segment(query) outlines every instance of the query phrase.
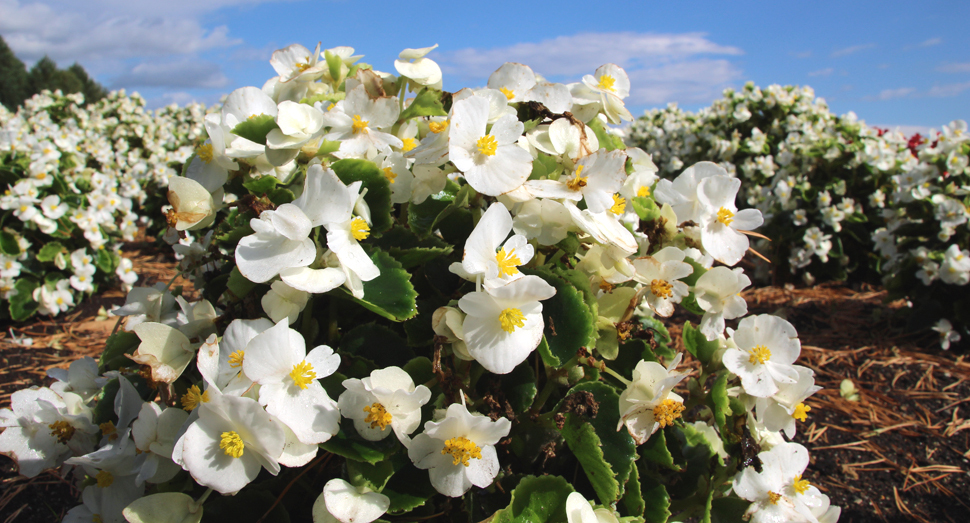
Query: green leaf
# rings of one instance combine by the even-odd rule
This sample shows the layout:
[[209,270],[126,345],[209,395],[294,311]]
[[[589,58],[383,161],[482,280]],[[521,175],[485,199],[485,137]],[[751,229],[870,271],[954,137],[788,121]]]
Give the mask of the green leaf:
[[265,176],[253,177],[246,177],[249,179],[243,182],[243,186],[255,195],[265,195],[274,189],[281,183],[277,178],[271,175],[263,175]]
[[524,362],[516,367],[509,374],[502,376],[502,389],[513,410],[517,413],[522,413],[531,407],[537,393],[536,377],[532,368],[528,362]]
[[349,479],[352,484],[357,487],[366,487],[372,491],[381,492],[395,472],[394,466],[391,460],[387,460],[372,464],[353,460],[347,460],[346,465]]
[[661,429],[656,431],[640,448],[641,458],[673,470],[680,470],[679,466],[675,464],[674,459],[669,450],[666,443],[665,430]]
[[414,117],[441,116],[447,116],[447,112],[445,111],[441,99],[443,93],[439,90],[427,88],[422,89],[417,93],[416,97],[411,103],[400,115],[399,122],[404,122]]
[[345,99],[347,93],[341,92],[334,92],[336,93],[319,94],[306,98],[301,99],[300,103],[303,103],[311,106],[318,102],[329,102],[334,103]]
[[417,315],[416,293],[410,281],[410,275],[397,260],[381,250],[375,250],[370,256],[380,271],[380,275],[371,281],[363,282],[364,296],[361,300],[354,297],[343,286],[337,291],[371,311],[391,320],[400,322],[411,318]]
[[650,354],[653,358],[648,358],[645,354],[644,359],[659,362],[660,356],[666,361],[672,360],[676,355],[676,351],[669,346],[672,340],[668,331],[662,321],[654,317],[649,318],[641,317],[640,322],[644,329],[651,332],[656,346],[650,348]]
[[690,322],[685,322],[683,329],[683,341],[686,349],[706,367],[710,364],[715,353],[719,349],[720,345],[718,340],[708,341],[703,333],[693,327]]
[[656,203],[652,197],[634,197],[631,201],[634,209],[641,221],[649,222],[655,220],[660,217],[661,213],[660,207]]
[[543,316],[545,322],[544,335],[550,354],[561,362],[566,362],[575,356],[580,348],[595,346],[597,331],[595,323],[596,318],[587,305],[584,294],[570,281],[547,270],[525,270],[524,273],[537,275],[556,288],[556,295],[542,302]]
[[[599,406],[596,418],[587,418],[572,412],[566,413],[566,422],[562,429],[562,433],[570,449],[580,462],[601,503],[611,506],[622,497],[636,457],[636,446],[628,431],[624,430],[616,431],[619,420],[619,397],[613,388],[602,382],[581,382],[571,389],[569,393],[590,392]],[[564,403],[560,402],[559,409]]]
[[341,82],[342,78],[341,72],[344,64],[341,57],[325,49],[324,54],[325,60],[331,77],[336,84]]
[[114,401],[117,394],[120,389],[120,383],[119,378],[113,378],[107,382],[98,394],[97,401],[92,413],[93,422],[97,425],[113,419],[118,420],[114,411]]
[[380,247],[397,259],[405,269],[421,266],[438,257],[452,254],[454,247],[434,236],[429,236],[425,238],[420,238],[409,229],[396,225],[380,236],[373,239],[372,244]]
[[687,296],[682,299],[681,304],[686,310],[694,314],[699,315],[703,315],[705,311],[701,308],[696,300],[696,296],[693,292],[689,292]]
[[21,254],[21,250],[16,236],[10,232],[4,231],[0,231],[0,252],[9,256],[17,256]]
[[36,257],[38,261],[44,263],[53,262],[59,253],[67,252],[67,250],[60,242],[51,242],[46,244],[41,248]]
[[120,330],[109,336],[105,343],[105,347],[100,356],[98,364],[99,370],[101,373],[111,370],[118,370],[123,366],[128,365],[131,361],[124,355],[131,354],[136,350],[140,343],[140,339],[135,333]]
[[340,338],[339,351],[363,357],[375,362],[380,362],[381,367],[391,365],[401,367],[405,366],[414,356],[413,352],[407,345],[404,339],[392,330],[385,326],[372,322],[354,327]]
[[386,177],[375,163],[367,160],[351,159],[345,159],[333,163],[331,167],[343,183],[348,185],[356,181],[363,181],[363,187],[367,190],[364,199],[370,209],[372,222],[372,232],[380,232],[389,229],[393,223],[391,215],[392,210],[390,185]]
[[95,257],[94,263],[97,268],[103,272],[111,274],[114,272],[120,262],[120,257],[108,249],[99,249]]
[[509,506],[496,512],[490,523],[510,523],[514,522],[531,523],[558,522],[566,520],[566,500],[569,494],[575,490],[566,480],[559,476],[527,476],[520,481],[512,493],[512,499]]
[[227,289],[233,294],[234,300],[240,300],[246,296],[255,288],[257,284],[249,280],[242,275],[237,267],[233,267],[227,283]]
[[627,516],[643,516],[645,509],[645,503],[639,479],[639,471],[638,467],[634,466],[631,471],[629,479],[621,503],[625,510]]
[[315,156],[326,156],[338,151],[340,146],[341,142],[337,141],[326,140],[322,140],[319,148]]
[[[276,496],[267,490],[259,490],[252,488],[240,496],[211,496],[204,505],[202,523],[222,523],[230,521],[234,523],[290,523],[290,517],[283,503],[276,504]],[[272,508],[267,517],[262,516]]]
[[432,497],[439,493],[431,486],[427,472],[412,466],[405,466],[391,477],[381,493],[387,496],[390,500],[390,505],[387,514],[392,515],[401,515],[423,505]]
[[443,190],[429,197],[420,204],[413,204],[408,206],[408,224],[412,231],[420,237],[424,237],[430,235],[443,212],[450,207],[460,189],[457,184],[449,180]]
[[712,523],[741,523],[745,520],[743,516],[751,503],[745,500],[733,496],[731,497],[724,497],[712,500],[710,514]]
[[403,368],[411,377],[416,384],[426,383],[435,377],[432,362],[427,358],[422,356],[411,359]]
[[347,434],[352,431],[345,427],[326,442],[319,446],[325,450],[343,457],[349,460],[364,462],[371,464],[377,464],[387,459],[395,452],[398,445],[396,438],[388,438],[374,442],[361,439],[351,439]]
[[35,301],[32,296],[33,292],[40,284],[34,280],[29,278],[20,278],[16,283],[14,288],[17,292],[9,299],[9,309],[12,320],[19,322],[24,321],[34,314],[39,307],[39,303]]
[[266,143],[266,136],[271,130],[279,128],[273,116],[261,114],[249,118],[235,126],[230,132],[235,135],[263,145]]
[[[707,272],[707,269],[705,268],[690,257],[686,257],[684,261],[692,266],[693,272],[680,280],[689,286],[693,286],[696,285],[696,281],[705,273]],[[701,312],[697,314],[703,314],[703,310]]]
[[610,151],[618,149],[625,149],[625,145],[621,139],[608,132],[605,128],[603,124],[598,118],[594,118],[587,124],[594,132],[599,142],[599,146]]
[[712,387],[708,400],[714,415],[715,422],[720,433],[722,432],[726,421],[726,417],[732,414],[727,393],[728,370],[720,372]]
[[663,481],[658,477],[653,474],[645,474],[640,477],[642,496],[645,501],[645,508],[643,516],[647,523],[666,523],[671,514],[669,509],[670,505],[670,498],[667,492]]

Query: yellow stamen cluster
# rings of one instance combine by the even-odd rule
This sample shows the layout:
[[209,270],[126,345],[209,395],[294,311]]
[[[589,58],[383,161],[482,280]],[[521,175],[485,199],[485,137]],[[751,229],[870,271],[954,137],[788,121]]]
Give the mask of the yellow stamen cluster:
[[805,422],[807,418],[807,413],[811,411],[811,407],[803,403],[799,403],[795,408],[795,411],[792,415],[793,418],[801,422]]
[[365,419],[365,423],[369,423],[372,430],[379,427],[382,431],[392,422],[392,415],[386,411],[385,407],[380,402],[376,402],[371,405],[363,407],[363,410],[369,413]]
[[599,80],[599,87],[604,90],[611,92],[615,91],[614,85],[616,79],[609,75],[602,75]]
[[296,69],[301,72],[305,71],[310,68],[310,63],[311,57],[307,56],[303,59],[306,61],[297,63],[296,62],[295,67]]
[[245,354],[244,350],[240,349],[230,354],[228,358],[228,363],[231,368],[240,368],[243,364]]
[[773,505],[775,505],[780,500],[782,496],[780,494],[770,491],[768,492],[769,502]]
[[62,420],[63,421],[57,421],[47,426],[51,429],[51,435],[57,438],[60,443],[65,444],[72,438],[75,432],[75,428],[67,422]]
[[486,156],[491,156],[495,155],[498,145],[495,137],[491,135],[487,135],[478,139],[476,145],[479,153]]
[[809,481],[802,479],[802,476],[800,474],[795,477],[793,485],[794,490],[799,494],[805,494],[808,490],[811,485]]
[[567,181],[567,188],[573,191],[578,191],[587,185],[588,177],[582,177],[581,174],[584,168],[584,165],[578,165],[574,172],[574,179]]
[[769,360],[771,356],[771,352],[766,346],[762,345],[758,345],[751,349],[750,353],[749,362],[752,364],[765,364]]
[[612,213],[616,215],[620,215],[624,212],[626,205],[626,200],[618,194],[614,194],[613,197],[614,205],[608,210]]
[[481,449],[471,441],[464,437],[457,437],[445,441],[445,445],[441,452],[443,455],[450,454],[453,458],[453,465],[457,465],[460,463],[466,467],[469,466],[469,458],[481,459]]
[[726,226],[729,226],[733,221],[735,214],[731,211],[725,207],[721,207],[717,213],[717,221]]
[[681,417],[682,413],[685,409],[684,405],[680,402],[670,399],[665,399],[662,403],[656,406],[653,411],[654,418],[661,428],[672,425],[675,420]]
[[394,173],[391,167],[386,167],[382,169],[382,170],[385,177],[391,184],[395,183],[395,180],[398,175]]
[[414,138],[406,138],[402,139],[402,147],[402,151],[407,152],[415,148],[417,144]]
[[118,438],[117,429],[112,421],[108,421],[98,425],[103,435],[109,438],[109,440],[114,440]]
[[206,164],[210,164],[213,159],[214,155],[213,148],[211,143],[206,143],[196,148],[196,153],[199,159]]
[[366,239],[369,235],[370,229],[366,221],[359,217],[355,217],[351,223],[351,233],[355,240],[360,241]]
[[202,392],[197,385],[192,385],[180,399],[183,409],[190,412],[196,408],[201,404],[209,401],[209,397],[208,390]]
[[289,375],[296,385],[301,389],[306,389],[312,381],[316,379],[316,375],[315,371],[310,363],[305,360],[293,366],[293,367]]
[[101,488],[106,488],[112,485],[114,480],[113,475],[109,472],[105,470],[100,470],[96,476],[97,485]]
[[669,298],[673,296],[672,288],[672,284],[671,284],[665,280],[659,279],[655,279],[651,281],[650,287],[651,293],[660,298]]
[[503,246],[496,254],[496,259],[499,270],[499,276],[511,276],[516,274],[519,272],[517,266],[522,264],[522,262],[513,250],[506,252]]
[[430,131],[435,134],[438,134],[446,130],[449,124],[448,119],[443,121],[431,121],[428,123]]
[[507,308],[502,310],[499,316],[500,323],[503,330],[508,333],[512,333],[517,328],[524,327],[525,317],[520,309],[516,308]]
[[352,125],[352,133],[355,135],[363,132],[366,133],[369,121],[363,121],[360,115],[354,115]]
[[221,432],[220,450],[221,448],[226,455],[236,458],[240,458],[244,452],[245,445],[239,434],[235,431]]
[[501,87],[499,90],[506,96],[507,100],[512,100],[515,96],[514,91],[504,87]]
[[645,185],[640,187],[637,191],[636,196],[639,197],[643,197],[650,196],[651,192],[650,193],[650,188]]

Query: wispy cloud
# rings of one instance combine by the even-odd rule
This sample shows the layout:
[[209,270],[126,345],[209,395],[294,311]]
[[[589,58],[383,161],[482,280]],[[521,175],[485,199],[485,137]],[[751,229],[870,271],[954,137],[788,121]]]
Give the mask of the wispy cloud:
[[942,38],[937,37],[935,38],[931,38],[924,41],[919,44],[918,43],[918,47],[929,47],[938,45],[943,42]]
[[813,56],[813,52],[810,50],[802,52],[794,52],[788,53],[792,56],[796,58],[803,59],[811,58]]
[[915,88],[907,87],[902,88],[890,89],[881,90],[877,95],[872,96],[872,95],[862,98],[867,101],[883,101],[906,97],[914,94],[917,90]]
[[970,73],[970,62],[964,62],[962,63],[949,63],[941,65],[936,68],[936,71],[940,72],[949,73]]
[[966,82],[962,83],[950,84],[934,86],[926,92],[927,96],[936,97],[949,97],[958,95],[970,88],[970,82]]
[[866,44],[856,45],[836,50],[832,52],[830,56],[833,58],[841,57],[853,54],[870,49],[876,48],[876,43],[868,43]]
[[741,72],[729,61],[721,59],[701,59],[691,61],[632,71],[630,77],[632,87],[630,96],[627,100],[627,105],[639,105],[643,104],[658,105],[674,101],[685,104],[694,103],[709,103],[720,96],[723,89],[742,78]]
[[834,72],[834,68],[826,68],[820,70],[812,71],[806,74],[810,77],[829,76]]
[[229,84],[229,79],[217,68],[216,64],[200,61],[188,61],[184,60],[179,62],[157,63],[141,63],[115,78],[112,84],[114,88],[127,87],[164,87],[181,89],[198,88],[223,88]]

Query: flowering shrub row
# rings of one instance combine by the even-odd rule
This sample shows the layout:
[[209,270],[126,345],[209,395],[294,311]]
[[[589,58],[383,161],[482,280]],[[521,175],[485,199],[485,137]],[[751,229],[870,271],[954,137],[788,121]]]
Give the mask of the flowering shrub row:
[[[234,90],[218,112],[203,116],[208,138],[169,185],[166,238],[173,243],[189,230],[199,238],[179,247],[182,269],[202,294],[194,303],[163,286],[133,288],[119,313],[126,326],[110,338],[99,361],[84,359],[52,374],[57,384],[14,392],[11,408],[0,410],[0,451],[15,458],[26,476],[64,463],[84,486],[83,501],[64,521],[221,521],[229,519],[371,522],[385,514],[407,520],[431,519],[445,513],[469,520],[602,522],[686,520],[835,522],[840,512],[811,482],[807,449],[789,440],[810,412],[804,401],[816,391],[812,370],[795,364],[801,348],[794,326],[772,315],[749,316],[739,293],[752,283],[739,264],[748,249],[748,233],[762,224],[762,212],[735,206],[741,182],[713,163],[697,163],[670,180],[658,180],[651,157],[607,131],[606,124],[631,118],[623,104],[630,85],[624,69],[608,63],[572,85],[545,82],[526,65],[507,63],[491,74],[487,88],[444,91],[440,67],[425,56],[432,48],[404,50],[395,63],[397,74],[376,72],[345,46],[321,51],[293,45],[272,54],[277,75],[262,87]],[[697,368],[687,369],[664,323],[679,306],[697,317],[682,326],[684,344]],[[325,485],[302,473],[322,465]],[[318,497],[285,496],[292,486]]]
[[684,164],[712,160],[744,182],[743,206],[759,209],[767,221],[761,232],[771,239],[755,245],[771,259],[776,283],[796,275],[806,282],[850,279],[885,284],[893,298],[907,297],[915,304],[909,325],[916,331],[935,324],[944,348],[961,336],[952,326],[965,334],[970,321],[970,304],[961,288],[970,280],[970,235],[967,230],[968,178],[967,164],[970,141],[965,122],[957,120],[924,138],[918,134],[908,138],[899,133],[870,127],[850,113],[840,117],[832,114],[823,100],[809,88],[770,86],[763,90],[749,83],[741,91],[727,90],[724,97],[694,114],[672,107],[648,112],[630,128],[627,140],[651,154],[664,173],[676,174]]
[[4,302],[3,314],[19,322],[36,313],[55,315],[70,310],[83,295],[96,292],[99,285],[119,280],[130,287],[138,278],[130,260],[119,256],[120,241],[133,239],[139,227],[150,227],[165,201],[163,188],[193,151],[190,144],[202,135],[202,106],[168,107],[154,114],[144,110],[144,99],[119,91],[95,104],[85,106],[81,94],[44,93],[27,100],[18,113],[0,112],[0,182],[5,190],[0,199],[2,226],[0,233],[0,297]]

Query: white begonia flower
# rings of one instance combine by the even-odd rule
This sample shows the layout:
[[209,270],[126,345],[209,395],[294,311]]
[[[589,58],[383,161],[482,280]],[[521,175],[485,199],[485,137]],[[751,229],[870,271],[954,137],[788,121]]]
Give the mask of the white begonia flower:
[[649,307],[660,316],[668,317],[674,312],[674,303],[679,303],[690,292],[687,284],[679,280],[693,273],[693,267],[689,264],[684,262],[685,252],[676,247],[670,246],[662,249],[653,255],[635,259],[632,263],[636,270],[633,278],[644,285],[643,294]]
[[567,523],[618,523],[618,520],[613,512],[607,508],[603,507],[594,510],[590,504],[583,495],[577,492],[573,492],[568,495],[566,502],[566,509]]
[[499,471],[500,466],[494,445],[508,434],[512,423],[504,417],[494,421],[483,415],[470,413],[464,405],[455,403],[448,407],[444,419],[425,423],[425,431],[414,438],[407,454],[418,469],[429,469],[430,481],[438,492],[451,497],[459,497],[469,490],[472,485],[484,488],[490,485]]
[[335,478],[327,481],[322,493],[315,501],[312,510],[313,523],[369,523],[376,520],[386,512],[390,506],[390,499],[383,494],[355,487],[343,479]]
[[67,369],[51,368],[47,370],[47,376],[58,381],[50,385],[51,390],[61,395],[67,392],[72,392],[80,396],[85,403],[99,394],[102,388],[107,382],[109,378],[99,376],[97,361],[88,355],[72,362]]
[[434,46],[416,49],[405,49],[399,55],[399,59],[395,60],[394,65],[399,74],[408,78],[418,85],[440,89],[442,80],[442,72],[437,63],[425,57],[429,53],[439,46],[436,43]]
[[122,257],[115,272],[119,279],[120,280],[129,287],[135,283],[140,278],[134,269],[134,265],[131,259]]
[[[96,521],[103,523],[127,523],[122,511],[128,505],[142,497],[144,493],[144,486],[137,485],[129,478],[118,477],[111,480],[106,486],[90,485],[84,488],[82,492],[82,504],[71,509],[65,516],[61,523],[85,523]],[[99,483],[105,483],[104,479]]]
[[953,329],[953,327],[950,321],[944,318],[941,318],[931,329],[939,333],[940,339],[940,345],[943,350],[949,350],[951,343],[956,342],[961,340],[961,335]]
[[307,353],[304,339],[298,332],[289,328],[285,319],[252,338],[246,347],[243,362],[243,370],[248,377],[260,385],[259,394],[259,403],[265,406],[268,413],[290,428],[301,442],[307,444],[318,444],[329,440],[339,429],[340,414],[336,402],[331,399],[318,380],[333,374],[339,365],[340,359],[329,346],[319,346]]
[[64,398],[72,394],[59,395],[50,389],[32,387],[14,392],[10,398],[10,409],[0,409],[0,428],[4,429],[0,436],[0,452],[16,461],[19,473],[28,477],[34,477],[44,470],[60,465],[63,460],[74,452],[87,452],[94,443],[92,436],[98,429],[91,421],[92,414],[89,408],[86,413],[70,414]]
[[639,246],[635,237],[623,224],[619,222],[615,214],[608,211],[598,213],[594,213],[587,209],[580,210],[573,201],[567,200],[563,204],[572,219],[574,224],[588,234],[598,243],[615,247],[628,254],[637,253]]
[[360,84],[347,92],[346,98],[336,103],[332,109],[324,113],[324,125],[331,128],[323,139],[342,142],[336,155],[342,158],[361,158],[384,151],[392,147],[400,148],[404,145],[400,138],[381,130],[394,126],[401,111],[396,98],[384,97],[372,100],[367,93],[364,85]]
[[548,198],[559,198],[574,201],[585,200],[588,210],[594,214],[614,209],[623,199],[617,195],[627,177],[624,166],[627,157],[625,151],[600,149],[593,154],[583,157],[576,163],[573,173],[558,180],[534,180],[526,182],[526,187],[530,193],[537,197]]
[[285,440],[284,431],[257,402],[249,398],[222,395],[215,392],[210,400],[200,405],[198,419],[188,427],[176,447],[182,448],[179,458],[184,469],[188,471],[196,482],[224,494],[236,493],[257,477],[262,467],[266,469],[273,475],[278,474],[280,469],[278,459],[282,453]]
[[148,287],[137,287],[130,290],[127,295],[125,304],[112,313],[117,316],[126,316],[125,331],[131,331],[139,324],[145,322],[156,322],[172,326],[176,326],[177,314],[175,309],[176,301],[173,295],[166,290],[164,281],[154,288]]
[[271,285],[271,289],[261,298],[261,304],[267,315],[275,324],[286,318],[291,326],[297,321],[299,315],[307,305],[310,295],[306,292],[289,286],[283,281],[274,281]]
[[556,294],[556,289],[538,276],[528,275],[502,286],[490,290],[468,293],[459,300],[459,306],[467,315],[462,326],[468,351],[486,370],[498,374],[507,374],[528,357],[541,341],[544,327],[541,300],[549,299]]
[[612,285],[626,282],[634,278],[636,268],[628,257],[629,253],[610,245],[593,244],[575,267],[589,274],[593,283],[600,286],[600,280]]
[[625,426],[638,445],[645,443],[658,429],[673,424],[675,420],[681,416],[684,409],[682,397],[671,390],[688,375],[674,371],[682,358],[682,353],[678,353],[676,357],[665,367],[659,363],[641,360],[633,371],[633,380],[621,394],[619,400],[620,419],[617,426],[617,431]]
[[629,94],[629,78],[623,69],[614,64],[606,64],[596,69],[593,75],[585,75],[580,84],[571,84],[571,91],[574,98],[574,103],[587,106],[587,108],[573,106],[573,113],[579,115],[581,120],[588,121],[591,117],[588,113],[593,110],[593,115],[602,108],[602,112],[610,123],[618,124],[623,120],[632,121],[632,115],[622,102]]
[[323,135],[324,116],[320,110],[310,105],[288,101],[281,101],[278,107],[279,111],[275,119],[279,129],[272,129],[266,136],[266,146],[272,149],[298,149],[307,143],[317,139]]
[[199,345],[192,343],[186,335],[176,329],[163,324],[147,322],[136,325],[133,330],[140,338],[141,342],[135,352],[128,358],[141,365],[148,365],[151,369],[152,379],[157,382],[172,383],[180,376],[196,354]]
[[502,116],[492,126],[490,132],[486,133],[489,110],[488,100],[480,96],[471,96],[453,103],[448,154],[450,159],[463,174],[468,183],[477,191],[489,196],[497,196],[517,189],[527,180],[532,170],[532,155],[516,144],[524,129],[524,125],[513,115]]
[[509,238],[513,223],[510,213],[503,204],[496,202],[489,207],[469,235],[464,247],[461,267],[466,274],[473,277],[480,276],[484,277],[484,284],[488,289],[500,286],[523,277],[517,267],[527,264],[534,256],[534,248],[523,235],[516,234]]
[[970,280],[970,251],[965,250],[961,250],[959,244],[951,244],[944,253],[944,259],[940,267],[939,278],[946,283],[953,285],[966,285]]
[[67,203],[61,202],[58,195],[54,194],[45,197],[41,202],[41,210],[46,217],[52,220],[56,220],[62,217],[70,208]]
[[764,314],[756,316],[748,316],[741,320],[731,339],[738,347],[725,350],[723,361],[726,368],[741,378],[743,390],[753,397],[769,397],[779,392],[779,384],[791,384],[797,382],[798,374],[793,365],[800,353],[800,342],[797,337],[797,332],[789,322],[776,316]]
[[154,483],[160,483],[168,481],[174,477],[181,468],[171,460],[174,445],[181,427],[189,417],[189,413],[180,408],[167,408],[163,410],[158,404],[151,402],[144,402],[141,407],[138,417],[131,425],[131,434],[137,449],[147,454],[135,480],[137,485],[148,481]]
[[541,151],[554,156],[563,156],[572,160],[576,160],[584,156],[591,154],[599,149],[599,141],[592,129],[582,123],[581,127],[564,118],[560,118],[550,124],[540,125],[530,131],[526,135],[530,145]]
[[709,341],[713,341],[723,334],[725,327],[725,320],[739,318],[747,314],[747,306],[745,300],[738,294],[752,283],[744,273],[743,269],[719,266],[709,270],[698,278],[693,289],[698,305],[705,311],[699,326],[700,330]]
[[123,509],[122,513],[127,523],[200,523],[203,514],[202,503],[196,501],[189,495],[179,492],[159,492],[134,500]]
[[746,209],[738,211],[734,201],[741,184],[739,179],[726,176],[711,176],[698,183],[697,191],[698,201],[704,207],[699,221],[701,233],[701,242],[704,249],[715,259],[730,266],[739,262],[747,250],[749,245],[747,237],[739,231],[749,231],[762,225],[764,220],[761,212],[756,209]]
[[402,153],[396,151],[381,158],[380,156],[374,160],[390,183],[392,203],[404,203],[410,201],[413,193],[412,187],[415,176],[408,168],[408,160],[404,157]]
[[70,283],[70,279],[62,279],[57,281],[52,291],[47,284],[42,285],[35,289],[32,295],[33,299],[39,303],[38,313],[43,314],[56,315],[62,312],[66,312],[75,305],[73,295],[69,289]]
[[510,103],[533,101],[541,103],[552,112],[558,114],[568,110],[572,104],[572,97],[566,85],[543,82],[539,82],[537,76],[530,67],[522,64],[507,62],[501,66],[489,76],[488,88],[501,91]]
[[320,44],[318,43],[314,51],[312,51],[300,44],[291,44],[285,48],[274,51],[270,60],[270,64],[280,77],[279,81],[284,83],[293,80],[304,82],[312,81],[322,75],[327,66],[326,62],[320,62]]
[[689,221],[700,222],[705,206],[698,200],[698,184],[706,178],[719,175],[727,176],[727,172],[723,167],[711,162],[699,162],[686,169],[672,181],[665,179],[658,181],[654,193],[657,203],[670,205],[679,223]]
[[705,439],[712,449],[722,460],[727,459],[729,455],[724,448],[723,440],[722,439],[714,427],[703,421],[696,421],[690,425],[692,425],[696,431],[700,432],[704,435]]
[[513,229],[516,233],[524,236],[528,239],[536,239],[539,244],[544,246],[555,245],[567,237],[569,229],[573,227],[573,223],[569,213],[562,204],[554,200],[545,200],[533,199],[522,204],[512,222]]
[[[228,158],[254,158],[266,152],[265,146],[230,133],[236,126],[246,121],[251,117],[265,115],[275,118],[278,112],[278,107],[275,101],[256,87],[243,87],[232,92],[225,100],[221,115],[221,127],[227,140],[225,154]],[[210,130],[210,138],[215,139]]]
[[447,343],[450,343],[455,356],[464,361],[472,361],[474,359],[468,351],[467,346],[464,341],[464,336],[463,325],[465,314],[455,307],[440,307],[433,312],[432,323],[432,327],[436,335],[444,337]]
[[[247,346],[254,337],[274,326],[269,320],[261,318],[253,320],[235,319],[228,325],[221,340],[217,343],[205,343],[199,349],[197,359],[198,370],[209,387],[216,387],[222,394],[241,395],[250,389],[253,382],[242,372]],[[207,401],[202,390],[191,389],[182,399],[183,409],[193,410],[201,403]]]
[[802,475],[809,463],[809,453],[801,444],[783,442],[758,455],[762,465],[762,472],[758,473],[753,467],[747,467],[733,479],[733,490],[742,498],[752,502],[745,514],[755,523],[796,522],[818,523],[811,508],[823,505],[822,494],[806,480],[802,480]]
[[756,398],[755,403],[759,420],[768,430],[779,432],[784,431],[789,439],[794,438],[796,431],[796,421],[806,422],[807,414],[812,408],[803,402],[821,388],[815,385],[814,372],[806,367],[795,365],[793,367],[797,373],[797,380],[793,383],[779,383],[779,392],[768,398]]
[[409,435],[417,429],[420,423],[422,406],[431,399],[431,391],[423,385],[416,386],[409,374],[396,366],[372,371],[369,377],[344,380],[342,384],[347,389],[339,396],[338,403],[342,415],[353,420],[357,432],[365,439],[375,441],[383,439],[393,431],[399,440],[406,446],[410,443]]

